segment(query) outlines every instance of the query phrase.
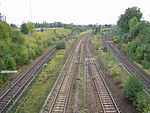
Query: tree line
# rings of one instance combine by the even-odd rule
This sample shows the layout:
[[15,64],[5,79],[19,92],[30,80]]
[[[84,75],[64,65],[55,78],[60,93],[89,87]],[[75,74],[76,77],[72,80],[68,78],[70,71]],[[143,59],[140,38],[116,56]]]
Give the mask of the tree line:
[[148,21],[141,19],[143,18],[142,15],[143,15],[139,8],[135,7],[131,7],[131,8],[126,9],[124,13],[122,14],[121,15],[117,23],[117,28],[115,32],[113,32],[113,35],[116,37],[113,37],[114,41],[118,44],[118,46],[124,54],[125,54],[131,59],[141,64],[144,68],[149,69],[150,69],[150,33],[150,24]]
[[[71,34],[71,30],[63,29],[47,30],[49,31],[38,32],[34,30],[34,24],[30,23],[32,22],[24,23],[21,25],[21,29],[17,29],[13,27],[12,28],[12,24],[10,25],[3,21],[0,21],[0,71],[5,70],[15,70],[20,68],[21,66],[29,64],[29,63],[31,59],[33,60],[38,56],[42,54],[45,49],[49,46],[53,46],[55,41],[57,41],[61,40],[66,36],[70,35]],[[11,78],[9,75],[3,74],[0,73],[0,87]],[[30,45],[31,49],[30,50],[29,47],[29,40],[28,35],[30,31]],[[31,55],[28,54],[32,53],[31,54]]]

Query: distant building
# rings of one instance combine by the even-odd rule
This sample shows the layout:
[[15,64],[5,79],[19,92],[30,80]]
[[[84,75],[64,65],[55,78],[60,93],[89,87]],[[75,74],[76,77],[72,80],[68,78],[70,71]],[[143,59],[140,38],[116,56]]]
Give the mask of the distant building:
[[100,32],[100,27],[96,27],[95,30],[95,32]]

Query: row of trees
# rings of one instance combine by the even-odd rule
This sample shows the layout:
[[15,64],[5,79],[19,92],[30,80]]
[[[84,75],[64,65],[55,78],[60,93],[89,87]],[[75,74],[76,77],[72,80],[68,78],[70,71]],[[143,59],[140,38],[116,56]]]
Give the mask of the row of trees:
[[[25,45],[25,39],[22,37],[20,32],[15,29],[11,28],[6,22],[0,22],[0,29],[1,27],[0,32],[0,71],[3,70],[7,69],[8,70],[12,70],[16,69],[18,65],[23,65],[28,63],[28,54],[27,47]],[[1,84],[6,81],[9,77],[6,76],[8,75],[0,74],[0,84]]]
[[[50,30],[42,32],[37,32],[32,29],[34,29],[34,25],[30,22],[26,23],[23,23],[21,26],[21,30],[16,29],[10,26],[13,26],[6,23],[7,22],[0,21],[0,71],[3,70],[14,70],[19,68],[20,66],[29,64],[29,60],[34,59],[38,56],[42,54],[45,48],[49,46],[53,46],[55,41],[58,41],[63,39],[63,37],[64,37],[71,34],[71,30],[60,29]],[[10,76],[4,74],[0,74],[0,86],[6,82],[10,77]],[[30,31],[30,44],[31,50],[30,48],[29,50],[29,45],[28,34]],[[30,52],[28,51],[30,50]]]
[[95,29],[93,28],[97,27],[96,23],[95,25],[90,24],[88,25],[74,25],[73,23],[67,24],[66,24],[59,22],[49,23],[45,21],[42,23],[34,23],[36,29],[37,28],[63,28],[75,30],[79,30],[81,32],[82,31]]
[[125,13],[121,15],[117,23],[118,27],[117,26],[117,30],[115,33],[116,36],[114,38],[118,44],[124,54],[128,55],[132,60],[134,60],[139,63],[143,65],[143,67],[149,69],[150,67],[150,32],[150,24],[148,21],[142,20],[142,14],[139,8],[135,7],[131,7],[131,8],[126,9]]
[[[145,68],[150,69],[150,24],[148,21],[142,20],[142,15],[143,15],[139,8],[135,7],[131,7],[131,8],[126,9],[125,13],[121,15],[117,23],[117,28],[113,34],[113,39],[118,46],[124,54],[125,54],[131,59],[141,64]],[[137,77],[133,75],[134,76],[130,76],[126,82],[124,90],[125,97],[132,101],[133,103],[137,108],[140,112],[146,113],[150,110],[149,97],[144,89],[144,87],[143,85]]]

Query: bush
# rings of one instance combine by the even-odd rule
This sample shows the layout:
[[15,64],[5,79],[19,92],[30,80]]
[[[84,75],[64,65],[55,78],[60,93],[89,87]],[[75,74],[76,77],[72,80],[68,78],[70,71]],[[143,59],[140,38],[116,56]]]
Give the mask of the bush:
[[[111,74],[114,76],[119,76],[121,72],[120,73],[120,69],[116,67],[117,68],[112,67],[110,70]],[[116,66],[116,65],[115,64],[115,66]]]
[[43,32],[44,30],[42,27],[40,31]]
[[12,70],[15,69],[16,69],[16,63],[14,58],[10,56],[6,56],[5,59],[6,69],[10,70],[9,69],[11,70],[12,68]]
[[98,51],[100,47],[99,48],[99,44],[96,44],[95,50]]
[[108,50],[106,46],[103,48],[102,47],[103,52],[107,52]]
[[26,23],[22,23],[21,28],[21,32],[24,34],[28,34],[29,30]]
[[137,94],[142,91],[144,87],[142,83],[140,81],[138,77],[134,75],[130,75],[132,76],[129,76],[128,80],[126,81],[124,89],[124,93],[125,97],[132,101],[134,104],[137,98]]
[[56,44],[56,49],[58,50],[67,48],[66,47],[66,43],[64,41],[60,41]]
[[144,89],[142,92],[138,93],[136,103],[137,108],[140,112],[147,113],[148,113],[149,110],[150,112],[150,96],[148,96],[148,93],[147,95],[145,91],[144,93]]

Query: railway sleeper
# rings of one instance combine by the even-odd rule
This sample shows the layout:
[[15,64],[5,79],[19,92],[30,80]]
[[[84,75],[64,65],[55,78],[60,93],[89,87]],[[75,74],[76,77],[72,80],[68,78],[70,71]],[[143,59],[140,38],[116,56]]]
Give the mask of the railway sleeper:
[[57,108],[55,107],[63,108],[65,106],[61,104],[58,104],[54,107]]
[[58,99],[62,99],[66,98],[66,95],[62,94],[61,93],[58,97]]
[[63,105],[64,107],[63,103],[64,105],[64,101],[62,102],[56,102],[57,105],[54,106],[60,105]]
[[5,104],[1,104],[0,106],[0,110],[2,110],[6,105]]
[[52,111],[54,111],[58,110],[63,111],[64,107],[64,106],[59,107],[61,106],[54,106],[54,110]]
[[101,100],[105,103],[109,103],[113,105],[112,101],[110,100]]
[[103,102],[104,107],[106,105],[113,105],[112,101],[111,103],[105,102]]
[[100,93],[101,97],[105,98],[109,98],[111,97],[107,94],[101,94]]
[[7,102],[11,100],[12,99],[11,95],[10,97],[6,97],[0,101],[1,102]]
[[105,106],[104,104],[105,110],[116,110],[114,106],[113,105],[111,106]]
[[117,111],[116,110],[112,111],[113,110],[109,111],[106,111],[106,113],[117,113]]

